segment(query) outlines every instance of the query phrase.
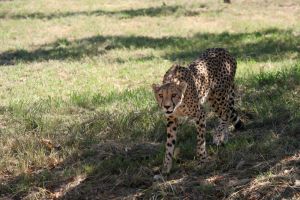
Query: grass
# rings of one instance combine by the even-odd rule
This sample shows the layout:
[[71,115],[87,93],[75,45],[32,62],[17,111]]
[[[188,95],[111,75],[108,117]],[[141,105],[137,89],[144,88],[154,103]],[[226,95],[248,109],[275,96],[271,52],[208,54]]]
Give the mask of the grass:
[[[0,3],[0,99],[0,199],[80,199],[84,198],[123,199],[199,198],[210,199],[299,199],[299,175],[300,68],[299,55],[300,45],[299,2],[295,0],[264,2],[258,1],[234,2],[228,5],[218,1],[114,1],[94,1],[88,0],[43,2],[27,1],[4,1]],[[174,63],[187,64],[197,57],[200,52],[209,47],[225,47],[238,59],[237,84],[237,109],[246,123],[246,129],[241,132],[234,132],[225,146],[217,147],[212,145],[211,129],[216,126],[216,118],[209,113],[207,136],[208,150],[213,161],[200,168],[195,161],[195,127],[184,119],[178,135],[177,153],[172,174],[159,181],[154,181],[153,176],[159,172],[164,153],[165,129],[165,120],[156,105],[150,85],[155,82],[160,82],[165,71]]]

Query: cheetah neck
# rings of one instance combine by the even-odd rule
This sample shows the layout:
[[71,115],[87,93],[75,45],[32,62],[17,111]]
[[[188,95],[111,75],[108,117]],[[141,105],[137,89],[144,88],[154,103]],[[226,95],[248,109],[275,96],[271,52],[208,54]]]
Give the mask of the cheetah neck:
[[188,68],[177,65],[176,65],[174,66],[173,66],[168,70],[164,76],[163,83],[168,83],[172,82],[178,84],[183,81],[187,82],[187,77],[190,76],[190,73]]

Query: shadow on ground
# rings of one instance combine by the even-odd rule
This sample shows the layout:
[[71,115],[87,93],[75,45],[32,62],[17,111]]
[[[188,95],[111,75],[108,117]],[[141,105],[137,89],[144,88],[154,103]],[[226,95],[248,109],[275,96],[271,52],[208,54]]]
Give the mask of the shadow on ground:
[[[122,18],[132,18],[142,16],[156,17],[163,16],[173,15],[177,13],[181,15],[186,15],[191,16],[200,14],[200,11],[193,11],[189,10],[182,6],[176,5],[164,5],[160,6],[154,7],[135,9],[112,11],[101,10],[101,9],[90,11],[80,11],[58,12],[50,13],[46,14],[41,12],[37,12],[20,14],[4,14],[0,15],[0,19],[45,19],[49,20],[53,19],[69,17],[80,16],[104,16],[102,15],[110,16],[114,16]],[[201,8],[207,7],[203,4],[201,4]],[[205,12],[204,10],[201,12]]]
[[179,37],[171,36],[169,37],[155,38],[144,36],[96,36],[72,41],[65,39],[60,39],[52,43],[43,45],[34,50],[18,49],[20,50],[9,50],[0,54],[0,65],[12,65],[21,62],[38,62],[50,60],[76,60],[88,57],[100,56],[116,49],[139,49],[150,48],[163,51],[161,57],[175,61],[182,61],[186,62],[195,59],[200,52],[207,48],[216,47],[223,47],[229,49],[238,59],[253,59],[257,61],[265,61],[270,60],[275,61],[279,59],[285,59],[289,57],[293,59],[299,58],[299,53],[300,39],[295,37],[291,30],[269,29],[250,33],[228,33],[226,32],[218,34],[210,33],[198,33],[191,37]]
[[[198,199],[267,199],[296,198],[300,191],[300,187],[296,185],[296,181],[299,177],[300,154],[299,150],[300,146],[299,123],[299,113],[295,113],[293,109],[299,102],[299,98],[288,95],[292,91],[298,91],[300,84],[299,80],[300,74],[299,68],[295,67],[287,71],[278,72],[265,78],[257,77],[248,80],[249,90],[244,90],[243,102],[251,102],[244,110],[242,116],[247,123],[246,130],[241,132],[236,132],[232,135],[228,144],[219,148],[208,145],[209,152],[213,159],[206,166],[199,168],[193,159],[194,151],[186,152],[188,149],[182,149],[179,160],[178,158],[171,174],[162,180],[154,181],[153,175],[158,173],[157,169],[161,164],[162,160],[163,148],[157,144],[145,144],[137,145],[132,152],[150,152],[143,155],[144,159],[131,160],[137,156],[122,157],[122,153],[115,153],[115,157],[111,157],[104,166],[98,167],[79,184],[66,192],[60,199],[78,199],[82,198],[105,199],[111,198],[122,199],[181,198]],[[177,146],[195,148],[195,142],[189,143],[194,130],[185,126],[179,130]],[[256,109],[263,113],[255,113],[250,120],[247,116],[251,105],[267,101],[269,105],[262,105]],[[162,128],[162,123],[157,123],[154,127]],[[289,99],[289,104],[281,103]],[[288,92],[283,85],[290,87]],[[252,88],[256,89],[258,93],[253,93]]]
[[[243,102],[250,103],[241,107],[243,119],[247,122],[246,130],[241,132],[235,132],[225,146],[219,148],[208,145],[209,153],[213,159],[206,166],[199,168],[195,160],[193,160],[194,150],[190,151],[183,148],[171,174],[163,180],[154,181],[153,176],[158,172],[161,165],[164,150],[162,144],[165,139],[165,125],[156,107],[129,113],[112,113],[102,112],[92,116],[82,123],[70,126],[61,143],[62,148],[73,147],[74,151],[62,162],[50,168],[34,170],[30,173],[25,173],[6,182],[0,186],[0,193],[15,199],[44,197],[64,199],[93,199],[172,198],[207,199],[270,199],[293,198],[298,194],[300,189],[295,183],[299,178],[300,155],[299,114],[295,109],[299,103],[299,96],[289,96],[300,88],[300,73],[299,68],[291,68],[290,70],[268,75],[268,78],[248,78],[248,88],[243,90]],[[194,136],[194,130],[185,126],[179,129],[178,146],[195,149],[195,138],[189,143]],[[254,107],[258,109],[251,118],[247,118],[247,114]],[[25,182],[29,187],[25,189],[21,186]],[[106,102],[109,99],[102,99],[97,103]],[[13,191],[19,191],[12,196],[8,195]],[[288,92],[283,86],[289,87]],[[257,103],[263,104],[258,108]],[[120,96],[127,95],[120,92]],[[255,94],[252,89],[257,90]],[[114,138],[124,138],[118,140]]]
[[[81,199],[83,195],[87,198],[97,199],[103,199],[105,195],[109,198],[123,196],[132,192],[138,190],[139,186],[143,185],[146,178],[154,175],[148,167],[147,161],[151,160],[152,164],[161,159],[162,145],[154,141],[161,141],[164,136],[163,122],[154,116],[158,115],[156,107],[152,109],[141,110],[138,112],[130,112],[125,115],[121,114],[102,112],[95,113],[88,119],[80,124],[75,124],[68,127],[68,132],[58,141],[61,148],[54,148],[50,149],[39,145],[35,148],[45,148],[45,149],[51,161],[51,154],[61,154],[66,149],[73,148],[77,149],[70,156],[62,162],[42,168],[36,168],[32,165],[29,170],[15,177],[7,178],[0,186],[0,197],[19,199],[60,198],[68,191],[77,198]],[[144,123],[145,117],[147,117],[148,123],[154,123],[151,128],[143,129],[140,124]],[[28,131],[35,131],[39,127],[35,125]],[[69,191],[75,187],[78,188],[79,193]],[[98,103],[103,101],[107,102],[108,99],[102,99]],[[117,191],[111,194],[114,187]],[[118,94],[122,97],[127,94]],[[144,137],[147,142],[142,142]],[[153,116],[149,120],[149,114]],[[144,173],[149,174],[144,177]],[[116,184],[119,180],[120,185]],[[85,195],[79,192],[87,193]]]

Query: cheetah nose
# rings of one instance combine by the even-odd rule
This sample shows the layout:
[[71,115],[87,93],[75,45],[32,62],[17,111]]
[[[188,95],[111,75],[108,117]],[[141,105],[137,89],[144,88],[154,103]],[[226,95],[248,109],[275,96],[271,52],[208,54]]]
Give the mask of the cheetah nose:
[[172,106],[164,106],[167,110]]

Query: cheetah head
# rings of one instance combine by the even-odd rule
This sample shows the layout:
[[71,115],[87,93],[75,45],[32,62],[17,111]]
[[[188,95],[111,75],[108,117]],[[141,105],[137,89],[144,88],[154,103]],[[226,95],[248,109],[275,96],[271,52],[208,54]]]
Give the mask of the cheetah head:
[[179,84],[174,83],[170,82],[172,83],[168,83],[161,85],[153,84],[152,87],[158,104],[164,112],[168,115],[173,113],[176,109],[181,104],[184,97],[184,94],[187,87],[187,83],[183,82]]

